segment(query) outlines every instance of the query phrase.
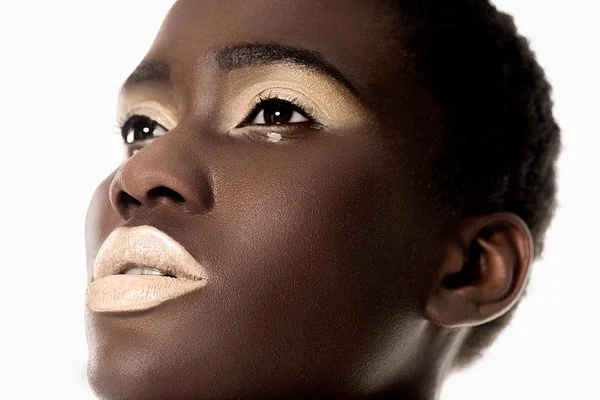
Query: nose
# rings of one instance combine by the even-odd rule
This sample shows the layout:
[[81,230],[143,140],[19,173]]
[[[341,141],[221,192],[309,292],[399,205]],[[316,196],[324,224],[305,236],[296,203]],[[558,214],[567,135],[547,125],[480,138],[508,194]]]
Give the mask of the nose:
[[212,186],[205,167],[197,162],[199,157],[194,157],[182,146],[170,146],[164,143],[152,143],[147,145],[125,161],[114,177],[109,188],[109,195],[112,208],[125,220],[131,218],[140,207],[153,207],[157,205],[167,203],[178,206],[183,211],[195,214],[204,214],[211,210],[214,200]]

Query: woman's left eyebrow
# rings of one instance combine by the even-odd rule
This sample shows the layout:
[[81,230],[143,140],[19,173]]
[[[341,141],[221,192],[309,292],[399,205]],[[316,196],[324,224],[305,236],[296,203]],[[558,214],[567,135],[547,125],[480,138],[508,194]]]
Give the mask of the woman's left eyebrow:
[[[255,65],[284,64],[293,64],[318,71],[327,75],[341,83],[353,93],[356,97],[360,97],[360,93],[356,86],[333,65],[329,62],[318,52],[306,49],[274,43],[242,43],[219,49],[215,54],[215,59],[220,70],[228,71]],[[168,62],[160,60],[148,60],[141,63],[129,76],[123,84],[123,89],[142,83],[151,82],[168,83],[171,75]]]
[[356,86],[347,78],[343,75],[339,69],[329,62],[318,52],[302,48],[279,44],[280,43],[242,43],[231,46],[227,46],[217,51],[216,56],[217,66],[222,70],[229,71],[235,69],[256,65],[283,64],[290,63],[321,72],[331,77],[341,83],[352,92],[355,96],[359,97],[359,91]]

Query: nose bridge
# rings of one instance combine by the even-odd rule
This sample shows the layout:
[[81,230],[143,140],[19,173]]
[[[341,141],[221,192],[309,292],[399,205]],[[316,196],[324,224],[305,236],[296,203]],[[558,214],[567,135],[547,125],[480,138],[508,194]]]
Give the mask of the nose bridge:
[[151,207],[164,202],[169,202],[180,206],[184,211],[199,214],[208,212],[212,206],[213,198],[210,178],[200,159],[192,156],[190,148],[173,136],[176,132],[172,131],[163,137],[154,140],[125,161],[114,177],[109,189],[109,195],[112,206],[124,219],[129,219],[138,207]]

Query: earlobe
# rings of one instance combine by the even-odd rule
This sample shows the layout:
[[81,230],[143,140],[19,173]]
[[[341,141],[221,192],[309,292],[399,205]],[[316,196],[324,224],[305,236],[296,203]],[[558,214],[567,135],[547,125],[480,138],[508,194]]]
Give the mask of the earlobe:
[[445,252],[437,269],[436,277],[425,299],[424,310],[426,318],[436,325],[447,327],[476,326],[497,318],[508,311],[517,302],[525,288],[531,268],[533,251],[533,240],[530,230],[522,219],[513,213],[498,213],[490,215],[466,218],[447,240]]

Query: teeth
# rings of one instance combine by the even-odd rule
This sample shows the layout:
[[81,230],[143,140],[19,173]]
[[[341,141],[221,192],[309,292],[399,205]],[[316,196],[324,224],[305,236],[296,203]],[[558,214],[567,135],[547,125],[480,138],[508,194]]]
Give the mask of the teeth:
[[163,273],[154,268],[146,267],[132,267],[134,268],[130,268],[124,272],[124,274],[129,275],[155,275],[160,276],[164,275]]

